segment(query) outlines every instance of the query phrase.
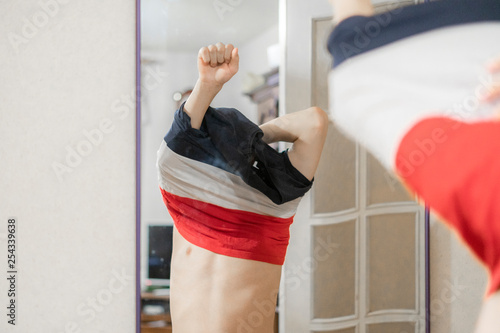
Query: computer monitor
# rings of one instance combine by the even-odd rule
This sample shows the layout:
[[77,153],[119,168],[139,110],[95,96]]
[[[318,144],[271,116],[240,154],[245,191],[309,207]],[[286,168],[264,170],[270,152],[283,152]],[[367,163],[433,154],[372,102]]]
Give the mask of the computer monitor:
[[147,276],[148,280],[146,284],[156,286],[170,286],[170,268],[172,252],[172,245],[173,225],[148,225],[148,274]]

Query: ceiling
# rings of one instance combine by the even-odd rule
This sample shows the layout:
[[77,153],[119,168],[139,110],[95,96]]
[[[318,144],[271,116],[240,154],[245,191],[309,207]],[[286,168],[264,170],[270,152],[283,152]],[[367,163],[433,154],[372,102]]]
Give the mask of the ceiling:
[[278,0],[141,0],[141,39],[142,49],[154,51],[167,49],[171,51],[184,52],[197,52],[202,46],[219,42],[242,45],[247,41],[260,34],[278,22]]

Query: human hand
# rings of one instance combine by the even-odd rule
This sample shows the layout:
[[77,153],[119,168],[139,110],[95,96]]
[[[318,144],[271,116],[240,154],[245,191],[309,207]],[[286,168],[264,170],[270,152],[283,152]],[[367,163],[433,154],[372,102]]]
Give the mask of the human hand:
[[228,81],[238,72],[239,66],[239,58],[238,49],[231,44],[224,45],[224,44],[220,42],[216,44],[201,48],[198,54],[198,64],[199,78],[202,83],[212,85],[219,88]]
[[[482,98],[484,102],[492,103],[496,102],[500,102],[500,81],[498,80],[494,80],[492,84],[488,87],[487,92]],[[499,76],[500,74],[500,58],[488,64],[488,71],[490,72],[492,76]],[[497,111],[497,112],[500,116],[500,106]]]

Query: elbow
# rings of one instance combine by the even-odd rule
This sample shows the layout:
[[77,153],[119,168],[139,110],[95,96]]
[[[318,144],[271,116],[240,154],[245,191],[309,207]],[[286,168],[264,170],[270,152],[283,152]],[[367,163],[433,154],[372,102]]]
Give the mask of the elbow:
[[329,120],[327,113],[322,109],[318,107],[312,107],[308,109],[308,114],[309,126],[308,131],[311,132],[316,133],[322,136],[326,136],[328,130]]

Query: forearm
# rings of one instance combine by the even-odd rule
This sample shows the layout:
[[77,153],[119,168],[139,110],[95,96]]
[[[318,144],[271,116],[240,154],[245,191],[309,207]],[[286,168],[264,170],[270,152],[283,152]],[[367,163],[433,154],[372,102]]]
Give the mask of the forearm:
[[285,116],[278,118],[274,119],[260,126],[260,127],[264,134],[262,140],[268,144],[281,141],[288,142],[292,142],[296,141],[298,137],[297,133],[292,132],[293,128],[288,128],[287,124],[291,122]]
[[184,111],[190,116],[191,120],[191,124],[192,128],[199,129],[202,123],[205,113],[215,97],[219,92],[222,88],[222,85],[216,85],[205,83],[200,80],[198,80],[192,92],[188,98],[184,106]]
[[293,142],[292,146],[288,151],[288,157],[292,165],[308,179],[312,180],[316,171],[327,134],[328,128],[328,118],[326,113],[321,109],[317,107],[312,107],[305,110],[292,113],[275,119],[261,126],[264,133],[263,142],[270,143],[280,141]]
[[326,118],[326,113],[318,107],[312,107],[305,110],[295,112],[272,120],[260,126],[260,127],[264,134],[263,141],[267,143],[271,143],[281,141],[293,143],[300,139],[305,140],[312,135],[316,135],[315,131],[321,126]]

